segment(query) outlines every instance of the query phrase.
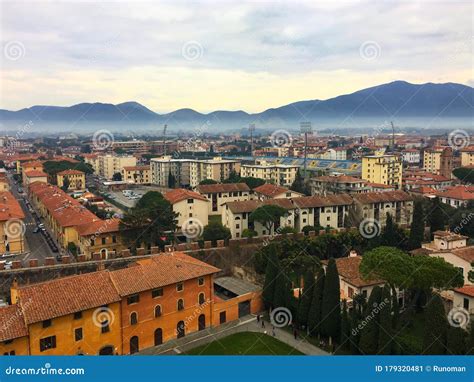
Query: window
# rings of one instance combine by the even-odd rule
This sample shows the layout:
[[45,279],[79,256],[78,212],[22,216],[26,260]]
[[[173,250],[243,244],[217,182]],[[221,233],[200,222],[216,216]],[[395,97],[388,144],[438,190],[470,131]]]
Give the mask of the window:
[[187,199],[187,203],[189,204],[193,204],[194,202],[194,200],[192,199]]
[[136,325],[138,322],[138,317],[136,312],[132,312],[130,316],[130,325]]
[[47,337],[40,339],[40,350],[41,352],[45,351],[49,349],[56,348],[56,336],[49,336],[51,337]]
[[93,246],[95,245],[95,240],[93,239],[90,240],[90,245]]
[[155,305],[154,314],[155,318],[156,318],[160,317],[162,313],[161,306],[162,305],[157,305],[156,307]]
[[176,284],[176,289],[179,293],[180,292],[184,290],[184,286],[183,282],[180,282]]
[[204,277],[199,277],[198,280],[198,284],[199,286],[203,286],[205,282],[205,281]]
[[75,341],[79,341],[83,339],[83,332],[82,328],[76,328],[74,331]]
[[102,238],[101,241],[103,246],[104,245],[106,244],[106,238]]
[[105,320],[101,322],[101,332],[102,334],[110,332],[109,321],[107,320]]
[[117,243],[117,238],[114,234],[112,237],[112,241],[113,243]]
[[82,312],[75,312],[74,314],[74,318],[75,320],[83,318],[82,317]]
[[184,301],[183,299],[179,299],[177,302],[177,310],[179,311],[184,309]]
[[200,293],[198,299],[199,305],[203,305],[205,302],[205,297],[204,293]]
[[45,328],[50,327],[52,324],[52,322],[49,318],[48,320],[44,320],[42,323],[42,327]]
[[127,304],[130,305],[136,303],[140,302],[139,301],[139,294],[134,294],[136,295],[132,295],[127,298]]
[[152,292],[152,298],[162,297],[163,295],[163,288],[156,288],[158,289],[153,289]]

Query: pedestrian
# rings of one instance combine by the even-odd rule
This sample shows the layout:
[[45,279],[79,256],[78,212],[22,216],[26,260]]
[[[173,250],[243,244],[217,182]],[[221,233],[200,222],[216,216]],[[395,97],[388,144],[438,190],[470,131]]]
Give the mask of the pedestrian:
[[265,323],[263,319],[262,320],[261,322],[262,328],[265,328]]
[[272,334],[274,338],[276,336],[275,329],[276,328],[272,327]]
[[260,321],[260,314],[257,314],[257,323],[261,322]]
[[296,341],[298,337],[298,333],[296,327],[293,332],[294,336],[294,338]]

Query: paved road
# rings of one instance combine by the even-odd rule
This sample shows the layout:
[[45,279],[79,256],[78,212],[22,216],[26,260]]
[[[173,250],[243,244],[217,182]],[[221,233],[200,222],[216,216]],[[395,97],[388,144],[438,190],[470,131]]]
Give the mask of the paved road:
[[18,186],[14,184],[14,182],[10,177],[10,191],[19,202],[25,214],[24,222],[26,227],[25,236],[25,247],[26,255],[20,255],[15,257],[14,259],[23,261],[25,266],[29,259],[38,259],[40,265],[43,264],[45,257],[54,257],[58,254],[53,253],[47,243],[44,237],[41,233],[34,233],[33,231],[36,227],[36,222],[34,217],[27,207],[25,202],[26,194],[18,194]]

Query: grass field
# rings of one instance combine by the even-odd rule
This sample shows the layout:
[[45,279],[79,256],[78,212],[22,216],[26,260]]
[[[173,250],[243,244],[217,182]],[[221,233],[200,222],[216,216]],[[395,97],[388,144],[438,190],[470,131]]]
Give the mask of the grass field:
[[186,353],[189,355],[302,355],[302,353],[290,346],[268,335],[261,333],[244,332],[233,334],[219,340],[193,349]]

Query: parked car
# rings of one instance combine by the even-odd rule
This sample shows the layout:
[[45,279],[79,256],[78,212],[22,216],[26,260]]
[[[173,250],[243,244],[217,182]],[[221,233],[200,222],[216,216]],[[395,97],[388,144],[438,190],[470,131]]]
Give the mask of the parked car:
[[0,263],[1,264],[3,264],[5,270],[6,268],[7,270],[12,268],[12,261],[1,260]]

